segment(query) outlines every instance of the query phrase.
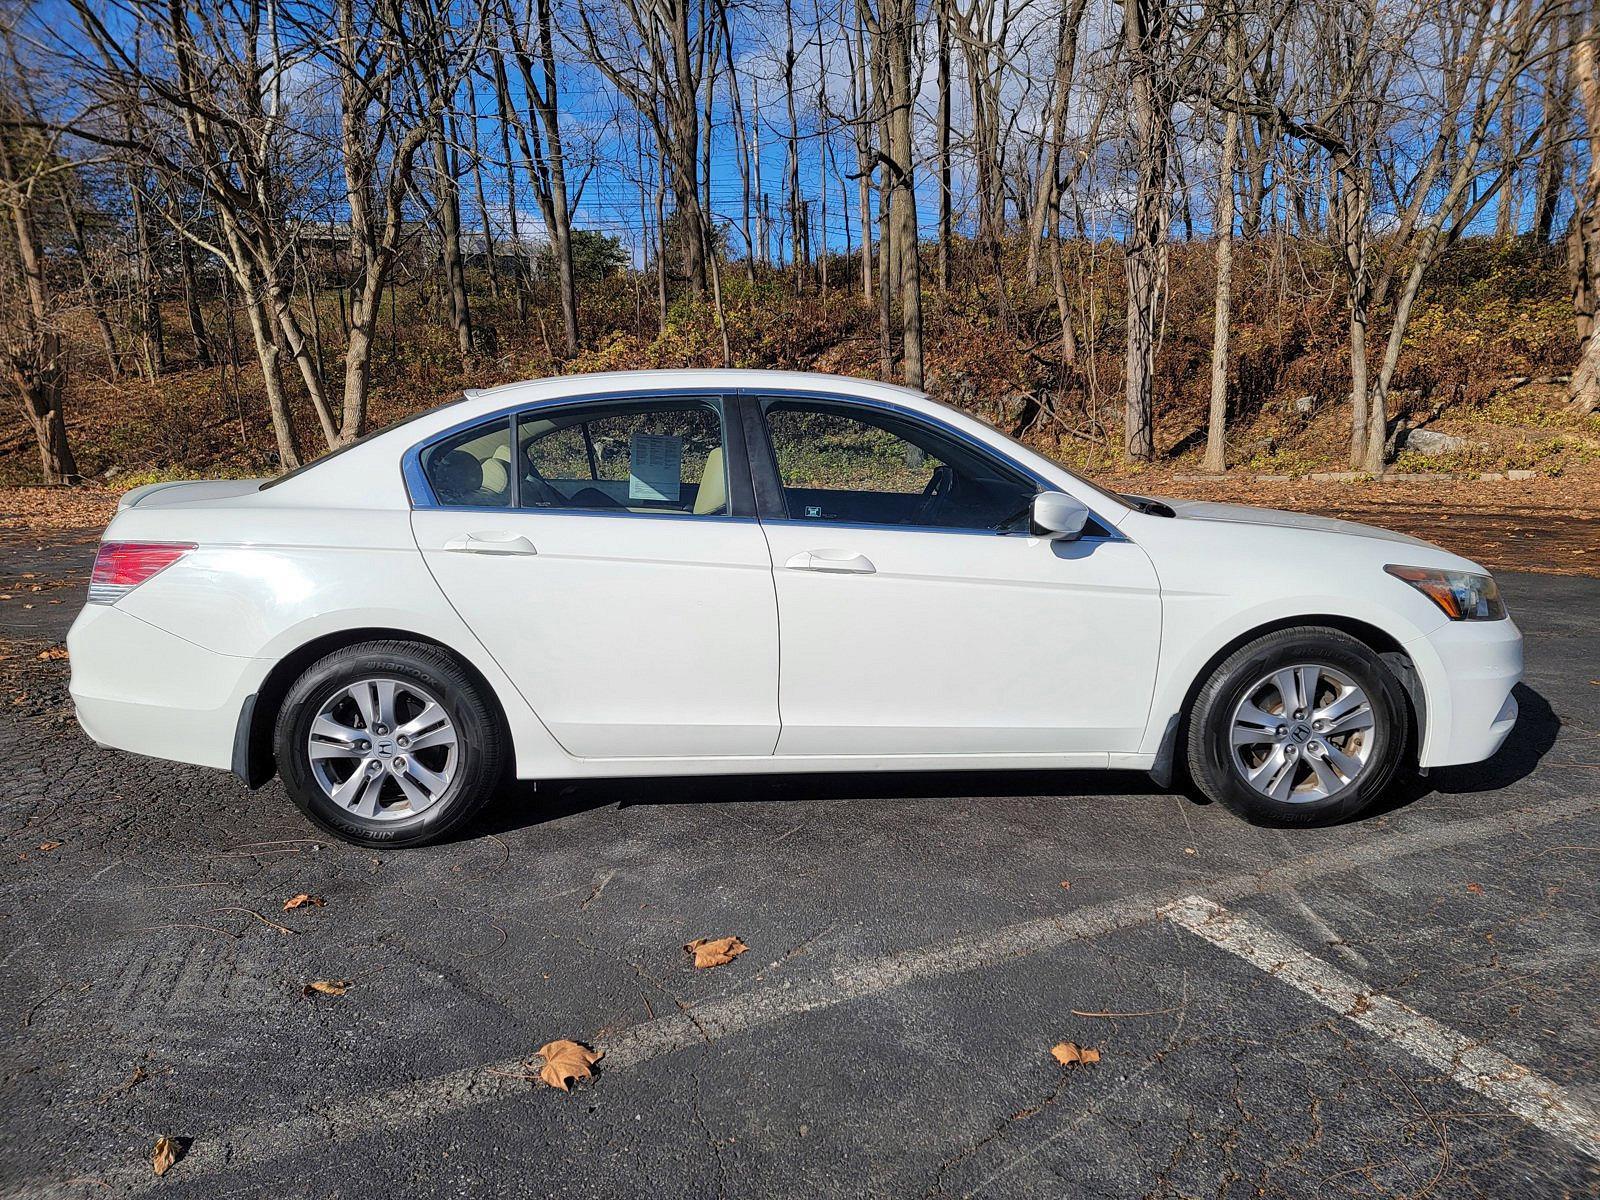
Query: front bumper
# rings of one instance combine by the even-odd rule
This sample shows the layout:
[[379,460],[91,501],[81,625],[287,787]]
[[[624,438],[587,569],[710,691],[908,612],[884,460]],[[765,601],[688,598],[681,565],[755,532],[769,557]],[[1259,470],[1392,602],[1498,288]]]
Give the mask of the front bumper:
[[1449,622],[1428,635],[1406,645],[1423,686],[1427,708],[1418,765],[1428,767],[1476,763],[1496,754],[1516,723],[1518,710],[1513,690],[1523,674],[1522,635],[1510,618],[1491,622]]
[[163,759],[225,769],[232,767],[234,741],[243,698],[253,691],[261,666],[258,660],[214,653],[112,606],[89,603],[76,620],[67,638],[71,667],[70,689],[80,727],[98,744]]

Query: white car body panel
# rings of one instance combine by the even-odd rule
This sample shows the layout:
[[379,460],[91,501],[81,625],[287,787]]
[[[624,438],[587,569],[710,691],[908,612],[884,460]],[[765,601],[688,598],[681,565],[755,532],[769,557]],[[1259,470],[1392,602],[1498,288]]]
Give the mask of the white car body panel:
[[[1477,761],[1498,749],[1516,716],[1509,694],[1521,671],[1521,640],[1512,621],[1451,622],[1421,594],[1382,571],[1386,562],[1480,572],[1474,563],[1421,541],[1345,522],[1224,505],[1172,502],[1177,519],[1139,512],[976,421],[903,389],[858,380],[770,372],[688,371],[560,378],[490,390],[400,424],[264,491],[255,480],[154,485],[130,492],[106,532],[106,540],[195,542],[200,548],[110,605],[89,604],[71,631],[72,691],[84,729],[105,745],[220,768],[235,763],[241,713],[277,664],[317,640],[369,629],[425,638],[450,648],[483,677],[504,712],[520,777],[949,767],[1158,766],[1195,681],[1226,646],[1266,626],[1322,617],[1361,623],[1409,656],[1423,700],[1422,766]],[[739,392],[812,394],[891,406],[957,430],[1088,506],[1111,536],[1064,543],[1033,537],[733,518],[616,516],[569,512],[414,509],[400,465],[405,451],[449,429],[524,405],[592,396]],[[533,555],[457,554],[444,546],[470,532],[527,538]],[[813,552],[868,559],[871,574],[789,569],[790,559]]]
[[[1081,753],[1135,750],[1145,727],[1161,640],[1161,603],[1154,571],[1142,549],[1126,541],[1101,539],[1054,543],[1035,537],[855,526],[843,528],[782,521],[764,524],[777,580],[782,646],[780,754]],[[833,572],[828,563],[860,556],[871,564],[871,573]],[[804,566],[806,555],[821,555],[823,570]]]
[[[753,519],[649,516],[604,513],[454,510],[439,508],[415,511],[411,520],[424,560],[446,595],[566,751],[577,757],[667,757],[771,754],[779,738],[777,620],[770,558],[760,525]],[[473,534],[490,541],[522,539],[532,553],[470,553],[445,547]]]

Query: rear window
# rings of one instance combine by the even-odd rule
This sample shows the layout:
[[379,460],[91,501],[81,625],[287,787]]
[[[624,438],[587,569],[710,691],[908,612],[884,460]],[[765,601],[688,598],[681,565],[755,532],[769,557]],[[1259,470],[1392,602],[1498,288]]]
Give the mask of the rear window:
[[261,484],[258,489],[264,491],[303,474],[332,460],[347,452],[365,444],[377,437],[426,417],[462,403],[468,397],[464,395],[455,400],[411,415],[377,429],[372,430],[360,437]]

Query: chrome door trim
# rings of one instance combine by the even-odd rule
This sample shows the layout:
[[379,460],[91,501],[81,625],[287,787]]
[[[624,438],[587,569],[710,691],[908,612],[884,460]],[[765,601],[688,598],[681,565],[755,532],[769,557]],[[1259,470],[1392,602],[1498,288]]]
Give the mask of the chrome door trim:
[[[401,472],[412,508],[580,516],[620,516],[669,519],[760,521],[760,516],[696,516],[692,514],[616,512],[609,510],[546,509],[496,506],[464,506],[440,504],[420,467],[423,454],[433,445],[465,431],[501,420],[516,421],[524,415],[550,409],[604,404],[628,400],[717,400],[722,415],[725,464],[732,486],[733,456],[729,425],[737,416],[737,400],[794,399],[880,410],[912,422],[925,424],[991,457],[998,458],[1044,491],[1066,492],[1064,488],[973,435],[938,418],[888,401],[823,390],[786,388],[658,387],[614,390],[522,402],[454,424],[411,446],[402,457]],[[1080,542],[1128,542],[1132,540],[1089,504],[1090,517],[1108,533],[1084,535]],[[921,527],[924,531],[1017,536],[996,531]],[[846,527],[843,523],[798,520],[792,523],[814,527]],[[861,528],[911,531],[920,527],[865,524]],[[742,436],[744,468],[748,476],[752,450]]]

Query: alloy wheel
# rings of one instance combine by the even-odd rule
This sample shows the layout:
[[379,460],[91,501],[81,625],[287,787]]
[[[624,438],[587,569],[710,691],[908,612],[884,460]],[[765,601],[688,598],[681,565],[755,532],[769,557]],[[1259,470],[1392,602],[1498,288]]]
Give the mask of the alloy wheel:
[[353,816],[377,820],[396,820],[415,816],[436,804],[448,791],[461,757],[458,730],[439,698],[413,682],[391,677],[370,677],[341,686],[323,702],[311,724],[306,747],[312,775],[327,798]]
[[1234,710],[1228,726],[1233,764],[1246,783],[1259,794],[1280,802],[1303,803],[1323,800],[1355,783],[1367,767],[1374,745],[1375,715],[1368,695],[1347,674],[1321,664],[1298,664],[1277,669],[1248,688]]

